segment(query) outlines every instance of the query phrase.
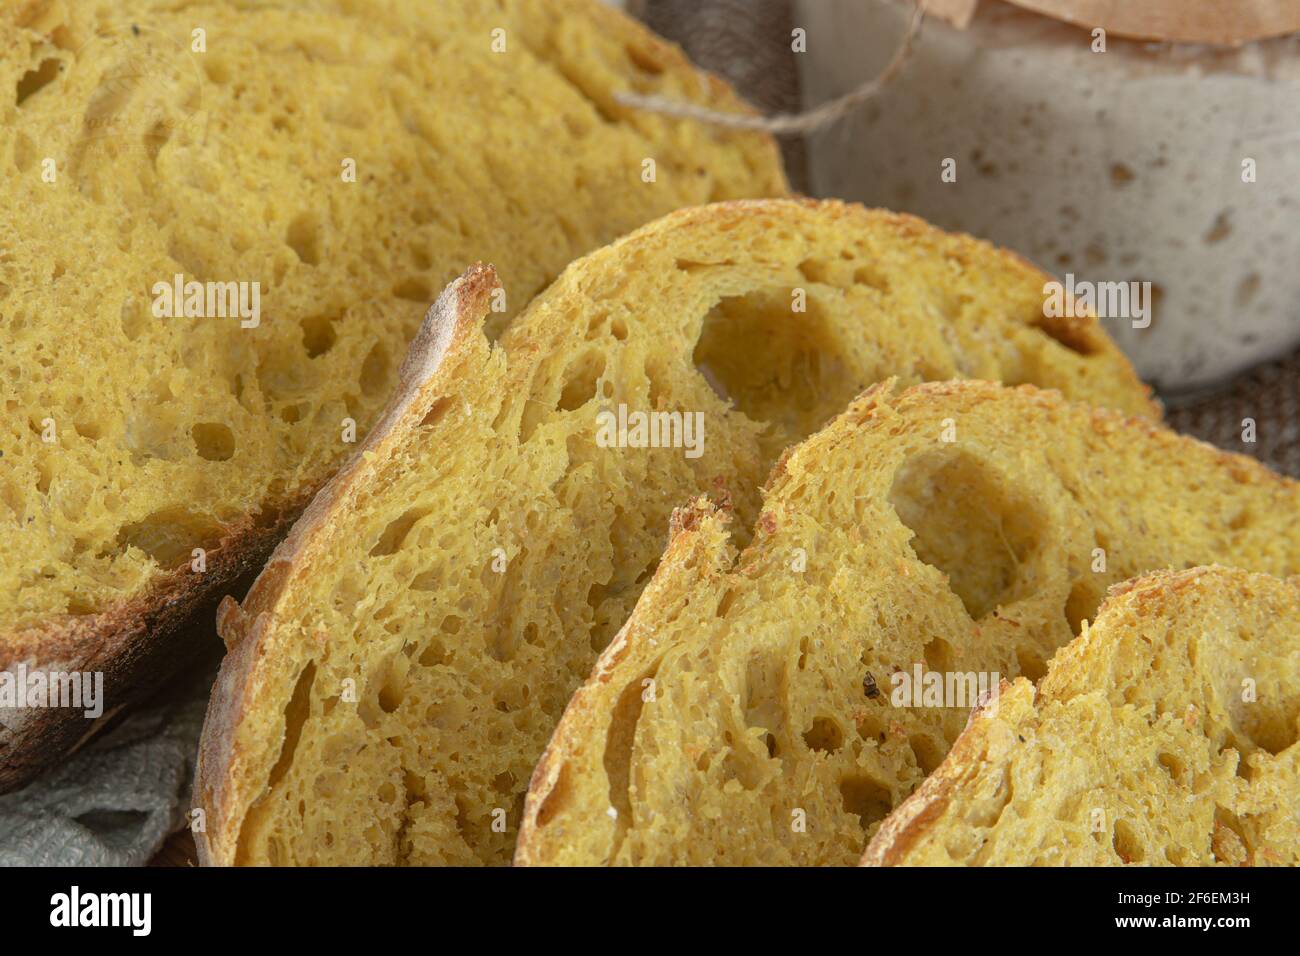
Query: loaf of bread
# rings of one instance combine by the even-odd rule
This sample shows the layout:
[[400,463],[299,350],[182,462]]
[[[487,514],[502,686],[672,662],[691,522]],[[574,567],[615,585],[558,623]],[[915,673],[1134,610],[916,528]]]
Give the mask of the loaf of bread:
[[[680,52],[597,0],[306,0],[292,4],[143,0],[17,0],[0,8],[0,186],[0,411],[0,670],[104,671],[107,713],[159,685],[172,661],[193,652],[179,628],[204,601],[224,595],[241,571],[258,568],[295,516],[376,420],[394,386],[406,345],[439,290],[477,258],[495,261],[506,293],[489,319],[493,333],[577,256],[681,205],[786,192],[778,155],[769,137],[722,132],[620,107],[618,90],[656,91],[735,111],[743,108],[725,85],[694,70]],[[0,790],[15,786],[88,732],[82,710],[0,710]]]
[[939,768],[884,821],[863,858],[867,865],[1300,865],[1300,746],[1300,577],[1287,580],[1216,567],[1154,574],[1113,588],[1093,625],[1054,657],[1038,689],[1021,677],[975,713]]
[[870,389],[830,425],[783,455],[770,480],[751,542],[738,556],[725,511],[701,500],[676,515],[673,539],[635,610],[571,702],[532,778],[515,861],[526,864],[853,864],[884,818],[944,759],[979,695],[1016,676],[1039,679],[1052,655],[1092,619],[1108,586],[1149,570],[1221,562],[1280,575],[1300,573],[1300,486],[1243,457],[1232,456],[1143,420],[1083,406],[1026,385],[1012,390],[982,381],[923,384],[898,394],[889,382]]
[[758,517],[759,485],[782,449],[822,425],[864,386],[892,373],[911,380],[969,374],[1030,380],[1143,414],[1156,414],[1145,390],[1093,320],[1048,325],[1041,317],[1042,273],[983,243],[938,232],[915,219],[833,203],[786,200],[724,204],[678,212],[576,262],[520,315],[495,348],[480,332],[496,279],[482,268],[449,287],[413,348],[393,404],[359,453],[315,500],[240,607],[227,604],[219,626],[231,649],[213,695],[200,757],[195,797],[207,816],[198,844],[206,860],[219,863],[504,863],[510,861],[529,775],[573,691],[631,610],[663,551],[672,507],[705,491],[750,523]]

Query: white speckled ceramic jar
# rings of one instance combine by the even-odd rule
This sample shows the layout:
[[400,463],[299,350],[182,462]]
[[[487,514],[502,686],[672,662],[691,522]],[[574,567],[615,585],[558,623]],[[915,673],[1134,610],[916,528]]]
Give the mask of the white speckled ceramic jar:
[[[1235,50],[1107,39],[1105,53],[1093,52],[1090,32],[992,0],[984,0],[966,31],[931,19],[902,75],[875,101],[811,143],[810,162],[814,191],[916,213],[946,228],[964,230],[1020,252],[1047,271],[1094,282],[1151,281],[1154,294],[1153,321],[1143,330],[1120,318],[1105,323],[1145,377],[1169,394],[1210,385],[1300,342],[1300,36],[1256,42]],[[895,50],[909,7],[886,0],[798,0],[796,19],[807,30],[808,50],[799,59],[806,103],[820,103],[877,74]],[[956,159],[957,182],[941,182],[941,163]],[[1244,161],[1254,160],[1256,182],[1243,182]]]

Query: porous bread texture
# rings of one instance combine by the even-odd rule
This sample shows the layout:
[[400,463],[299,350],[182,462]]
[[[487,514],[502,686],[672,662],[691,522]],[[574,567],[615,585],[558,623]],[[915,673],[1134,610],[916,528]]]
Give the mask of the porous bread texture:
[[[1092,321],[1069,326],[1083,356],[1040,327],[1042,275],[1013,257],[967,238],[945,235],[914,219],[826,201],[738,202],[681,211],[575,263],[519,316],[495,349],[476,331],[483,307],[453,287],[429,324],[460,322],[449,351],[411,355],[428,370],[404,380],[396,401],[403,409],[317,499],[239,610],[231,604],[220,627],[232,647],[210,706],[195,794],[208,822],[198,841],[205,860],[218,863],[506,863],[510,858],[529,776],[571,693],[630,610],[661,557],[672,506],[707,490],[750,522],[758,515],[758,487],[780,450],[820,425],[863,386],[885,375],[1007,374],[1154,414],[1146,392]],[[598,414],[619,409],[701,415],[705,439],[698,458],[681,447],[601,447]],[[802,288],[807,309],[793,309]]]
[[[259,566],[296,513],[352,449],[348,420],[362,438],[390,396],[407,343],[438,290],[478,258],[496,262],[507,294],[488,320],[493,334],[571,260],[672,209],[712,200],[786,193],[779,157],[770,137],[726,132],[623,108],[612,99],[620,89],[663,93],[733,111],[744,108],[725,85],[693,69],[679,50],[599,2],[583,0],[306,0],[292,5],[148,0],[21,0],[0,10],[0,201],[8,213],[0,224],[0,456],[0,668],[20,663],[109,669],[110,707],[123,703],[133,675],[155,687],[162,674],[144,665],[204,596],[223,594],[240,567]],[[154,284],[187,281],[260,283],[260,324],[242,329],[239,318],[155,318]],[[80,715],[60,729],[37,723],[0,730],[0,789],[17,781],[87,727]],[[194,548],[206,549],[206,571],[190,571]],[[205,30],[205,52],[191,52],[197,27]],[[646,159],[656,161],[654,182],[641,179]]]
[[[1246,458],[1228,455],[1146,421],[1067,402],[1052,392],[977,382],[923,384],[896,395],[891,384],[874,387],[819,433],[786,453],[772,474],[750,544],[738,557],[723,512],[701,501],[680,514],[672,542],[630,619],[575,694],[532,778],[516,858],[522,864],[855,864],[881,820],[938,766],[965,724],[980,678],[1042,677],[1047,660],[1093,616],[1108,585],[1148,570],[1220,561],[1278,574],[1300,572],[1300,487]],[[949,696],[913,707],[894,673],[915,677],[917,668],[940,677]]]
[[988,709],[975,712],[943,764],[882,825],[863,857],[863,865],[1297,865],[1300,861],[1300,762],[1300,581],[1216,567],[1153,574],[1113,589],[1093,625],[1056,655],[1038,689],[1021,677]]

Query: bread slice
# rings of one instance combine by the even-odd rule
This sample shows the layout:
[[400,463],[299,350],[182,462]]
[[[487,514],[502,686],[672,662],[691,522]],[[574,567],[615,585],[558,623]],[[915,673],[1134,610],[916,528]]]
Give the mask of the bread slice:
[[[750,522],[758,516],[758,487],[780,450],[819,426],[866,384],[894,371],[910,379],[968,373],[1022,377],[1154,415],[1144,388],[1093,321],[1042,327],[1042,274],[985,244],[936,231],[914,219],[844,205],[793,200],[741,202],[679,212],[577,262],[525,310],[495,349],[479,333],[493,276],[477,270],[447,290],[415,345],[393,406],[360,452],[311,506],[240,608],[228,605],[219,625],[231,648],[211,704],[198,773],[197,799],[208,814],[200,852],[216,863],[506,863],[510,858],[529,776],[570,695],[631,609],[663,551],[671,508],[708,490]],[[678,415],[680,447],[639,447],[635,414]],[[623,446],[601,424],[621,415],[629,427]],[[687,424],[704,444],[685,442]]]
[[[496,262],[507,294],[488,319],[492,335],[574,258],[674,209],[713,200],[786,193],[779,157],[770,137],[724,132],[622,108],[612,98],[620,90],[658,91],[731,111],[744,108],[726,86],[692,68],[681,52],[596,0],[439,0],[435,14],[425,0],[314,0],[290,5],[102,0],[26,0],[0,8],[0,84],[7,92],[0,138],[0,204],[11,213],[0,226],[0,412],[0,669],[105,670],[109,712],[166,678],[170,664],[194,651],[177,628],[247,569],[259,568],[294,517],[373,425],[393,388],[401,356],[438,290],[478,258]],[[88,731],[80,710],[0,710],[0,790],[16,786]],[[176,278],[205,283],[244,283],[246,318],[213,297],[213,317],[156,317],[153,305]]]
[[1040,678],[1050,657],[1091,619],[1109,585],[1151,569],[1220,561],[1278,574],[1300,572],[1300,486],[1243,457],[1234,457],[1145,421],[1066,402],[1054,393],[975,382],[925,384],[897,394],[889,383],[871,389],[830,425],[783,456],[770,481],[750,546],[737,557],[726,512],[700,500],[677,515],[672,543],[627,624],[599,660],[589,681],[575,694],[532,778],[515,862],[527,864],[853,864],[880,823],[943,759],[980,694],[1017,675]]
[[881,826],[863,858],[865,865],[1300,865],[1300,746],[1300,581],[1212,567],[1153,574],[1113,588],[1095,623],[1056,655],[1038,688],[1020,677],[989,705],[976,710],[944,762]]

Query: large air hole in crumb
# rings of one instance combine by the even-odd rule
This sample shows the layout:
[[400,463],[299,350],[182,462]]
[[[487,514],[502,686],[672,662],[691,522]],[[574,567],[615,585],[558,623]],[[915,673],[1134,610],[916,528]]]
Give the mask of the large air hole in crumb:
[[225,461],[233,457],[235,449],[235,440],[232,430],[225,424],[207,422],[193,424],[191,431],[197,454],[203,459],[211,461]]
[[858,817],[864,831],[868,830],[875,824],[888,815],[892,808],[892,796],[888,788],[871,778],[854,776],[841,780],[839,787],[845,810]]
[[811,434],[856,395],[862,385],[850,373],[841,356],[841,346],[823,310],[812,296],[805,298],[806,311],[795,311],[792,289],[772,289],[723,299],[705,315],[692,360],[709,387],[752,421],[774,423],[764,437],[766,458],[771,461],[783,448]]
[[1187,847],[1166,846],[1164,850],[1164,854],[1167,861],[1172,865],[1177,867],[1188,866],[1193,866],[1195,862],[1191,855],[1191,851]]
[[164,568],[171,569],[190,560],[194,548],[209,547],[220,534],[220,526],[212,520],[181,508],[169,508],[155,512],[143,519],[123,526],[117,535],[117,547],[123,551],[130,547],[138,548]]
[[1015,652],[1020,675],[1035,683],[1039,682],[1047,673],[1047,663],[1043,656],[1038,651],[1025,648],[1018,648]]
[[62,68],[61,60],[51,58],[43,61],[33,70],[26,72],[19,80],[16,87],[16,105],[21,107],[25,101],[53,82],[58,76]]
[[605,604],[611,589],[608,582],[594,582],[588,589],[586,600],[592,615],[592,626],[588,637],[591,648],[598,652],[604,649],[612,635],[609,629],[610,610]]
[[859,736],[864,740],[869,740],[880,743],[885,741],[887,734],[887,725],[882,712],[876,709],[866,709],[856,720]]
[[517,652],[519,643],[519,635],[515,629],[514,622],[507,619],[486,628],[484,632],[485,647],[489,656],[493,659],[500,662],[507,662],[513,660]]
[[1175,780],[1180,780],[1183,776],[1186,769],[1186,765],[1184,761],[1176,755],[1166,752],[1161,752],[1158,756],[1158,764]]
[[[1295,696],[1285,693],[1261,693],[1257,701],[1247,702],[1242,700],[1241,673],[1234,673],[1230,678],[1225,671],[1226,681],[1221,688],[1222,699],[1228,702],[1232,730],[1255,746],[1277,757],[1297,741],[1298,703]],[[1236,748],[1244,754],[1238,772],[1245,773],[1245,752],[1250,749],[1234,741]]]
[[420,427],[432,427],[442,420],[455,403],[451,396],[445,396],[435,400],[421,421]]
[[1082,356],[1091,356],[1101,349],[1095,328],[1090,321],[1076,319],[1071,316],[1059,317],[1048,317],[1037,314],[1031,321],[1032,326],[1062,346]]
[[[521,445],[527,442],[537,428],[549,413],[549,407],[541,401],[530,399],[525,402],[520,416],[518,441]],[[508,403],[503,403],[503,411],[508,407]]]
[[924,646],[923,653],[924,658],[928,670],[946,673],[952,669],[953,659],[953,653],[951,645],[941,638],[935,637]]
[[[742,698],[745,704],[745,720],[749,727],[762,728],[769,732],[782,730],[788,723],[787,702],[789,698],[789,664],[783,652],[773,647],[761,647],[751,652],[745,672],[745,692]],[[759,784],[752,765],[738,767],[738,778],[743,786],[751,788]],[[769,756],[775,756],[775,749],[769,751]]]
[[305,724],[310,712],[311,692],[315,674],[315,663],[308,663],[300,673],[284,712],[285,727],[283,740],[278,758],[270,773],[267,784],[267,790],[273,789],[284,776],[291,764]]
[[440,642],[432,641],[429,645],[422,649],[417,660],[421,667],[445,666],[452,660],[452,654]]
[[797,269],[807,282],[827,284],[834,283],[834,268],[828,261],[810,258],[799,263]]
[[421,572],[414,577],[409,586],[411,590],[420,591],[431,591],[436,590],[444,583],[444,575],[440,569],[434,569]]
[[804,742],[811,750],[829,753],[837,751],[842,747],[844,739],[843,731],[833,719],[823,716],[814,719],[810,728],[803,733]]
[[74,595],[69,596],[66,606],[66,611],[69,615],[78,616],[83,616],[95,613],[100,609],[93,599],[87,596],[79,595]]
[[908,742],[919,767],[927,776],[933,773],[942,761],[947,749],[925,734],[914,734],[909,737]]
[[417,521],[429,514],[429,509],[414,508],[407,511],[394,520],[390,521],[369,553],[373,557],[385,556],[393,554],[400,550],[408,534]]
[[619,824],[624,827],[631,816],[631,760],[637,726],[644,706],[646,681],[654,678],[656,670],[652,668],[641,674],[623,689],[614,707],[606,737],[602,761],[608,783],[609,804],[617,811]]
[[315,358],[328,352],[337,341],[337,334],[334,328],[334,321],[330,316],[316,315],[305,319],[301,321],[303,346],[310,358]]
[[417,277],[409,277],[396,284],[391,291],[396,298],[423,304],[429,304],[432,300],[430,287],[426,281]]
[[1095,579],[1084,578],[1076,581],[1068,595],[1064,611],[1071,633],[1076,636],[1081,634],[1083,620],[1093,620],[1104,594],[1105,581],[1098,575]]
[[536,814],[536,826],[541,827],[548,825],[565,807],[569,801],[571,788],[568,770],[568,764],[562,764],[554,783],[551,789],[544,799]]
[[596,396],[598,383],[605,368],[605,356],[598,351],[593,350],[584,353],[573,361],[565,370],[563,385],[557,408],[564,411],[572,411],[581,408]]
[[286,233],[286,243],[303,263],[309,265],[318,265],[320,260],[319,218],[314,212],[304,212],[295,217],[288,226]]
[[1116,853],[1124,863],[1141,863],[1145,857],[1145,848],[1132,827],[1124,819],[1120,819],[1115,822],[1113,834],[1113,846]]
[[392,713],[397,710],[405,696],[407,685],[407,670],[409,665],[405,658],[391,660],[385,669],[382,682],[378,690],[377,701],[379,708],[386,713]]
[[377,395],[385,391],[389,372],[389,359],[386,351],[381,344],[376,344],[372,348],[363,362],[360,375],[360,383],[363,393],[368,396]]
[[870,264],[863,264],[858,267],[853,274],[853,281],[856,285],[865,286],[887,295],[891,290],[891,283],[889,277],[882,269]]
[[910,543],[917,557],[947,575],[950,588],[959,597],[972,619],[979,620],[1000,606],[1023,596],[1034,584],[1033,563],[1049,524],[1036,504],[979,459],[959,449],[946,449],[913,457],[898,470],[888,497],[903,524],[914,532]]

